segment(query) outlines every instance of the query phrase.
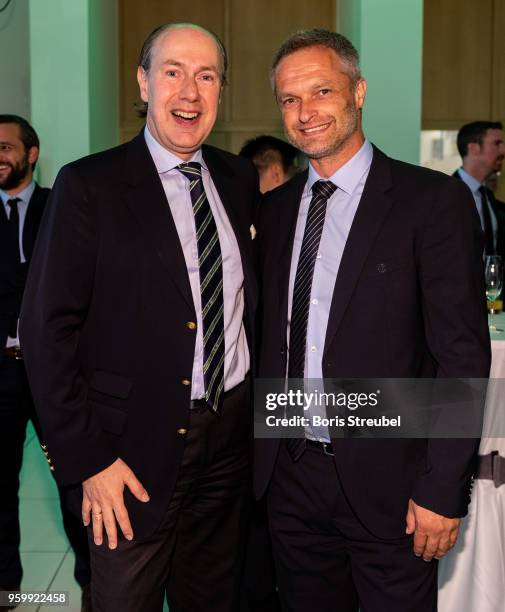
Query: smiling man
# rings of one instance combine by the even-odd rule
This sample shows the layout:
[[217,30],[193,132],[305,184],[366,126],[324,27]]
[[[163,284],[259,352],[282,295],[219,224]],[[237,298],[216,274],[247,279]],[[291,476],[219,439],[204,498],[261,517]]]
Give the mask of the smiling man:
[[[34,181],[33,174],[38,160],[40,147],[38,135],[30,124],[21,116],[0,114],[0,488],[2,492],[2,503],[0,507],[0,590],[19,590],[23,572],[19,551],[20,535],[18,489],[27,425],[30,419],[40,440],[40,432],[26,375],[18,334],[18,321],[27,274],[41,220],[50,190],[41,187]],[[75,578],[83,589],[83,610],[88,611],[90,604],[89,597],[90,569],[86,532],[81,523],[68,510],[65,503],[66,490],[59,487],[64,527],[75,554]]]
[[[360,73],[357,51],[344,36],[320,29],[296,33],[282,44],[273,61],[271,77],[288,139],[310,158],[309,169],[267,195],[262,203],[259,236],[262,313],[259,364],[260,377],[319,380],[318,389],[323,388],[321,379],[487,377],[489,370],[490,354],[482,277],[482,238],[470,193],[459,180],[390,159],[364,137],[361,118],[367,86]],[[437,610],[436,563],[455,543],[460,519],[467,511],[471,477],[477,445],[475,440],[400,439],[388,440],[332,438],[327,428],[309,425],[294,439],[256,441],[256,497],[266,495],[282,608],[289,611],[348,612],[425,612]]]
[[156,29],[143,44],[137,73],[141,96],[147,107],[147,125],[132,142],[67,165],[57,178],[37,247],[36,264],[30,274],[21,328],[28,370],[55,477],[82,492],[82,519],[89,526],[94,610],[111,611],[161,611],[165,592],[172,610],[235,610],[249,496],[249,373],[256,291],[252,262],[250,225],[258,190],[256,174],[250,162],[203,144],[215,123],[227,66],[226,50],[216,36],[193,24],[169,24]]

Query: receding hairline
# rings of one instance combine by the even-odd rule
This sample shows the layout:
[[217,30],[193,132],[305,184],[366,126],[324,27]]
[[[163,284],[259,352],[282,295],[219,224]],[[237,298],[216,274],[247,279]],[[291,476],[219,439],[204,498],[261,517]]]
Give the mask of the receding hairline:
[[152,49],[154,50],[156,46],[163,37],[171,31],[174,30],[189,29],[196,30],[208,36],[215,44],[220,64],[223,62],[221,50],[221,44],[218,38],[212,32],[197,24],[187,23],[169,23],[162,26],[153,43]]
[[216,44],[218,47],[218,41],[215,35],[204,27],[197,24],[192,23],[188,22],[189,23],[170,23],[163,25],[158,35],[158,39],[164,34],[172,30],[185,29],[192,29],[197,30],[205,34],[211,38]]

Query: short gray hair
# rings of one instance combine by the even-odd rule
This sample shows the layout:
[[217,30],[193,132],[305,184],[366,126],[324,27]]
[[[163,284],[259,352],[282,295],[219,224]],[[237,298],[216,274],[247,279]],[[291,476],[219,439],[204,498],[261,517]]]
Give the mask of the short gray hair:
[[285,40],[274,56],[270,72],[271,83],[275,91],[275,72],[278,65],[283,58],[299,50],[317,46],[321,46],[333,50],[342,61],[353,86],[354,87],[361,78],[361,74],[359,64],[359,56],[358,52],[351,42],[343,35],[324,29],[315,28],[308,30],[302,30],[294,33],[289,38]]

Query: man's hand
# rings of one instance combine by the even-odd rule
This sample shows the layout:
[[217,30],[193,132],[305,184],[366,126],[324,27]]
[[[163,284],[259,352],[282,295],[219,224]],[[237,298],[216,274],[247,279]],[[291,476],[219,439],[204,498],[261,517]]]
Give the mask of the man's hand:
[[114,549],[117,545],[117,534],[116,519],[126,539],[132,540],[133,532],[128,513],[124,504],[123,494],[124,486],[128,486],[133,495],[142,502],[149,502],[148,494],[133,472],[121,459],[117,459],[112,465],[83,482],[83,492],[82,517],[84,525],[88,526],[92,517],[93,535],[95,544],[101,545],[103,540],[103,525],[107,533],[109,549]]
[[456,542],[459,530],[460,522],[460,518],[448,518],[433,512],[416,504],[411,498],[410,500],[406,520],[407,527],[406,532],[408,535],[414,533],[414,553],[418,556],[422,556],[425,561],[431,561],[433,558],[440,559],[453,547]]

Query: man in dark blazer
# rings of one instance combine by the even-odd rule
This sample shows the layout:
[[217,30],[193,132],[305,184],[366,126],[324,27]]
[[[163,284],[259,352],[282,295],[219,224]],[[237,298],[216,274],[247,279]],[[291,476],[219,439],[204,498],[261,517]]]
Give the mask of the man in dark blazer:
[[[390,159],[366,140],[360,123],[367,85],[360,75],[357,51],[344,36],[323,30],[296,33],[281,46],[273,61],[272,80],[288,138],[311,159],[308,170],[267,195],[262,203],[258,230],[261,281],[259,375],[266,379],[361,379],[487,377],[491,360],[482,277],[482,238],[471,196],[461,183],[444,175]],[[256,440],[255,476],[257,497],[266,496],[281,599],[284,610],[352,611],[425,612],[436,609],[436,561],[455,544],[460,518],[466,514],[477,440],[338,438],[309,418],[298,438]]]
[[[35,415],[18,336],[18,321],[27,273],[41,219],[50,190],[42,188],[33,181],[33,173],[39,154],[39,140],[32,126],[24,119],[16,115],[0,115],[0,347],[0,483],[2,501],[0,508],[0,590],[17,590],[21,584],[22,568],[19,552],[20,534],[18,506],[19,475],[22,462],[27,423],[31,419],[40,440],[40,429]],[[86,531],[81,524],[66,508],[66,490],[60,487],[59,492],[65,530],[76,555],[75,578],[83,590],[83,609],[90,605],[89,596],[90,570]]]
[[243,543],[250,500],[249,467],[251,411],[249,374],[256,292],[252,253],[252,215],[258,192],[257,175],[249,162],[203,143],[215,123],[227,64],[225,48],[215,36],[196,25],[170,24],[156,29],[143,44],[137,75],[142,99],[147,105],[147,125],[132,142],[65,166],[55,182],[36,250],[36,265],[30,272],[21,325],[28,372],[56,478],[63,484],[83,484],[82,517],[90,527],[93,605],[98,610],[161,610],[166,592],[171,610],[234,610],[237,601]]
[[492,190],[486,186],[486,179],[493,173],[500,172],[505,158],[505,144],[503,136],[503,127],[501,122],[483,121],[477,121],[463,125],[457,134],[457,146],[462,159],[462,166],[454,172],[453,176],[463,181],[471,191],[478,212],[485,238],[485,255],[500,255],[505,262],[505,212],[496,199]]

